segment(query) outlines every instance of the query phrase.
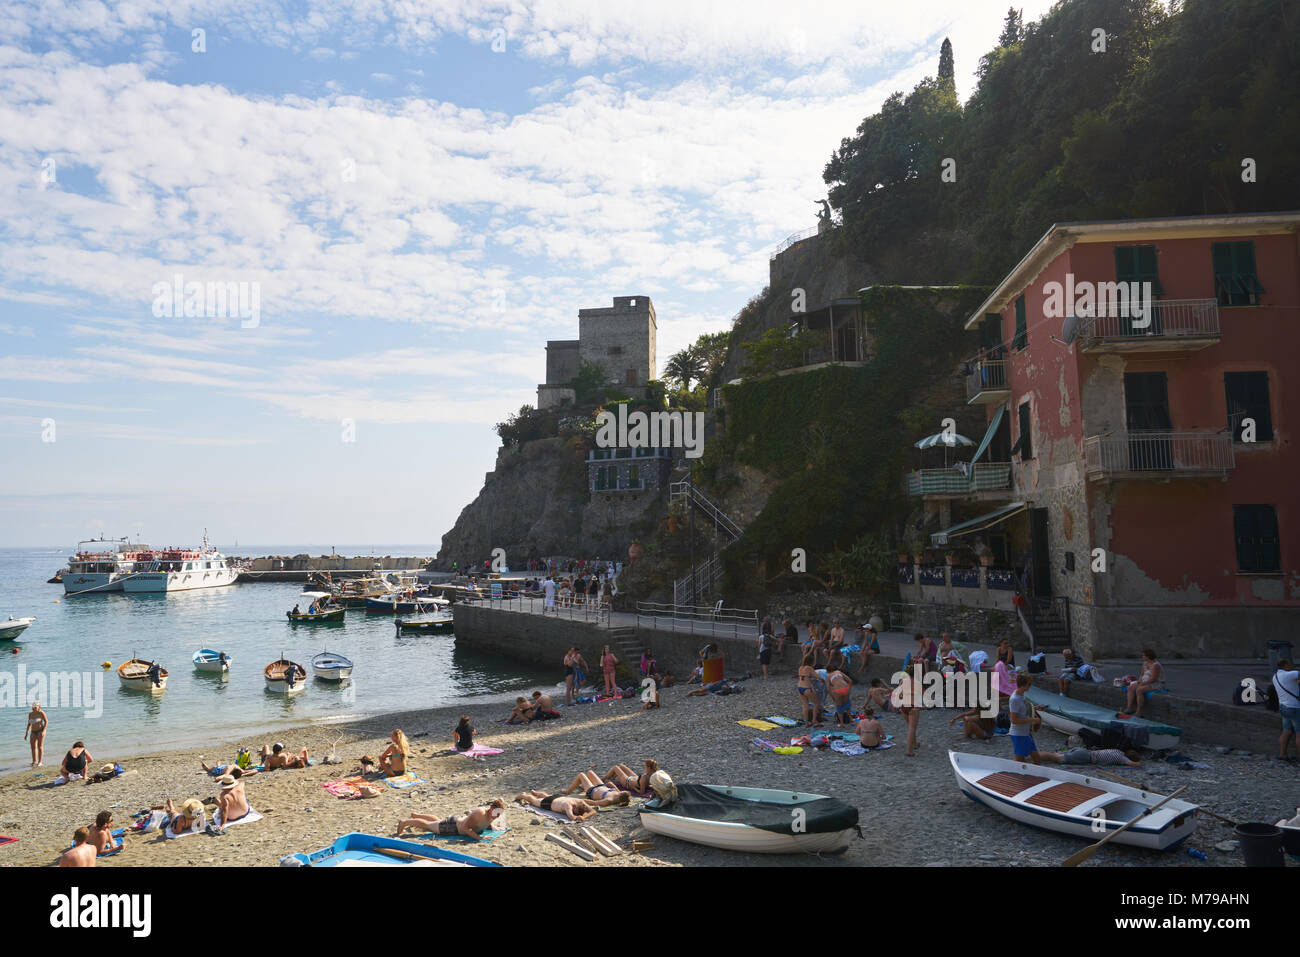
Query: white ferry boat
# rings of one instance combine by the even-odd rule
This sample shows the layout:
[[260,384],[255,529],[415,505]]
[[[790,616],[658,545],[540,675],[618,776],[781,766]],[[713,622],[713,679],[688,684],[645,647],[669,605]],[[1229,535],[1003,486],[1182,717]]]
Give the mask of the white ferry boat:
[[72,595],[90,593],[123,592],[123,579],[151,562],[154,556],[147,545],[128,543],[127,538],[109,540],[102,538],[81,541],[62,576],[65,594]]
[[238,575],[238,570],[230,566],[223,555],[209,544],[206,535],[200,549],[180,548],[166,548],[153,551],[151,562],[122,579],[122,587],[126,593],[150,593],[179,591],[226,586],[234,583]]

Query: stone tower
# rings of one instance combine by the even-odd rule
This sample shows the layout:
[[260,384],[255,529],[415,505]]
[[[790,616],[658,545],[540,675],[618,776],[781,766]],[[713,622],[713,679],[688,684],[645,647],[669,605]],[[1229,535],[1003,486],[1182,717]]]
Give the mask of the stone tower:
[[644,396],[646,384],[657,376],[656,337],[657,329],[655,310],[649,297],[643,296],[614,297],[612,307],[584,309],[579,310],[579,338],[575,340],[555,340],[547,342],[547,382],[538,386],[538,409],[570,403],[574,400],[573,390],[564,386],[578,374],[582,361],[598,365],[605,371],[607,384],[632,396]]

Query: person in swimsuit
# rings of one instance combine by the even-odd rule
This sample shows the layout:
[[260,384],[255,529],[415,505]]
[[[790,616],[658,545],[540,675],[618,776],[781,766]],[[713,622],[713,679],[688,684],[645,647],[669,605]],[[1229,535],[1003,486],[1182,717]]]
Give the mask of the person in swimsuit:
[[296,755],[289,754],[282,743],[276,743],[269,748],[263,744],[260,753],[261,761],[266,770],[306,768],[309,764],[308,751],[305,747]]
[[983,708],[975,707],[956,716],[950,720],[950,727],[959,720],[963,722],[962,740],[988,740],[993,738],[995,734],[995,718],[986,717],[982,712]]
[[86,768],[93,758],[86,749],[83,742],[77,741],[64,758],[60,768],[60,776],[65,782],[79,779],[86,776]]
[[559,718],[560,714],[555,710],[553,701],[550,696],[538,691],[532,693],[533,716],[534,720],[545,720]]
[[117,848],[111,835],[113,820],[112,811],[104,810],[97,815],[95,824],[88,829],[88,841],[95,849],[96,855],[102,855]]
[[417,813],[397,824],[396,836],[400,837],[408,830],[420,829],[446,837],[463,836],[475,841],[482,841],[481,834],[494,827],[494,823],[503,815],[506,807],[504,800],[497,798],[487,804],[474,808],[465,814],[443,818]]
[[1001,662],[1009,668],[1016,666],[1014,652],[1008,640],[1004,637],[998,644],[996,652],[996,661]]
[[391,743],[381,754],[378,762],[381,770],[389,777],[399,776],[407,772],[406,763],[410,753],[410,747],[409,742],[401,729],[395,729],[390,736]]
[[872,679],[867,701],[868,705],[874,709],[883,713],[893,711],[893,706],[891,701],[892,689],[880,678]]
[[881,653],[876,632],[868,622],[861,627],[859,641],[860,647],[858,673],[863,675],[867,670],[871,656]]
[[617,693],[616,679],[616,666],[620,660],[612,652],[609,645],[605,645],[600,659],[600,663],[603,673],[605,689],[605,695],[612,696]]
[[656,761],[652,759],[646,759],[644,763],[644,773],[638,776],[630,767],[620,764],[614,765],[608,774],[604,775],[602,780],[613,784],[624,791],[641,794],[650,793],[650,778],[659,768]]
[[89,828],[80,826],[74,833],[74,845],[60,856],[58,867],[94,867],[97,854],[93,845],[89,843]]
[[252,811],[248,801],[240,769],[234,768],[230,773],[220,779],[220,793],[217,801],[220,814],[220,822],[219,826],[223,828],[242,819]]
[[917,736],[922,697],[922,687],[920,679],[911,674],[906,674],[894,692],[896,706],[907,724],[907,743],[906,756],[914,757],[919,744]]
[[571,646],[564,656],[565,696],[565,705],[571,704],[576,691],[575,676],[576,665],[578,656],[576,646]]
[[628,792],[605,782],[592,771],[580,772],[567,789],[561,794],[566,795],[579,790],[585,790],[586,799],[593,805],[598,807],[629,804],[630,796]]
[[48,725],[48,718],[38,702],[33,702],[28,718],[24,737],[30,740],[32,758],[31,767],[38,767],[43,766],[44,751],[43,747],[45,735]]
[[835,670],[828,674],[827,685],[835,711],[836,725],[846,725],[850,723],[852,680],[843,671]]
[[521,696],[516,699],[515,707],[506,722],[508,724],[530,723],[533,718],[534,706],[525,698]]
[[813,693],[813,680],[814,676],[813,659],[813,652],[810,650],[805,652],[797,673],[797,691],[799,695],[804,723],[810,726],[821,721],[816,700]]
[[886,740],[886,734],[883,727],[875,716],[872,708],[868,706],[864,708],[863,717],[858,723],[855,730],[859,737],[860,744],[866,748],[873,748],[878,746]]
[[515,801],[533,806],[543,810],[549,810],[566,816],[576,822],[596,816],[597,808],[584,799],[559,795],[547,795],[544,791],[530,790],[516,796]]
[[469,716],[465,715],[461,717],[457,725],[453,730],[453,748],[458,751],[468,751],[473,749],[474,745],[473,737],[475,729],[471,726]]
[[1160,686],[1163,679],[1163,669],[1156,659],[1156,652],[1151,647],[1142,650],[1143,668],[1140,679],[1127,688],[1127,704],[1125,710],[1119,713],[1121,717],[1134,716],[1141,717],[1146,695]]

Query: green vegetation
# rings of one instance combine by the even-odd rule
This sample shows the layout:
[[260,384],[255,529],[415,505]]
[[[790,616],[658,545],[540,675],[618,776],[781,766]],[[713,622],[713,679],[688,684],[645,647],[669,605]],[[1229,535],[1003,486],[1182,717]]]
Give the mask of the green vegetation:
[[768,375],[805,364],[805,355],[824,340],[809,329],[793,333],[789,328],[779,327],[769,330],[753,342],[741,343],[746,357],[741,369],[742,375],[747,377]]

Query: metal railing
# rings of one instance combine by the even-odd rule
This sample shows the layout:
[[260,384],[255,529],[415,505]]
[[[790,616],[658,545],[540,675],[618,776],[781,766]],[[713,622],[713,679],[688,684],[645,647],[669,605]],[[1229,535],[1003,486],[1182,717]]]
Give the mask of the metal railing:
[[610,609],[608,605],[602,604],[598,598],[561,600],[558,595],[553,606],[547,607],[543,596],[531,596],[512,593],[505,597],[499,598],[483,597],[470,603],[474,605],[487,605],[493,608],[530,614],[550,615],[571,620],[581,620],[595,624],[608,626],[610,621]]
[[[1119,339],[1124,340],[1145,337],[1177,338],[1182,337],[1215,338],[1221,336],[1218,300],[1212,299],[1160,300],[1146,304],[1150,314],[1140,318],[1133,316],[1131,309],[1115,309],[1117,314],[1080,318],[1080,335],[1086,344],[1098,340]],[[1122,310],[1130,315],[1118,315]]]
[[670,484],[670,501],[676,501],[682,498],[687,498],[697,506],[734,540],[738,540],[742,533],[741,527],[723,512],[688,480],[683,480]]
[[983,392],[1000,391],[1005,391],[1009,389],[1007,382],[1007,360],[979,360],[973,364],[973,368],[966,378],[966,390],[968,401]]
[[1106,436],[1092,436],[1085,439],[1084,446],[1086,471],[1091,474],[1130,473],[1220,473],[1230,471],[1235,464],[1232,436],[1226,432],[1210,433],[1159,431],[1137,431]]
[[668,630],[710,635],[753,638],[759,634],[759,620],[757,610],[747,609],[723,608],[720,603],[714,606],[668,604],[648,602],[638,602],[636,606],[637,625],[660,629],[666,625]]
[[975,463],[969,474],[963,474],[955,468],[916,470],[906,476],[906,493],[912,496],[935,494],[962,494],[978,491],[1009,490],[1011,486],[1011,474],[1010,463]]
[[790,235],[771,252],[770,259],[774,259],[780,254],[790,247],[805,239],[810,238],[818,233],[819,227],[813,226]]
[[702,564],[696,566],[693,573],[689,573],[674,582],[674,603],[678,605],[694,605],[701,595],[709,595],[722,579],[723,566],[720,556],[715,553]]

